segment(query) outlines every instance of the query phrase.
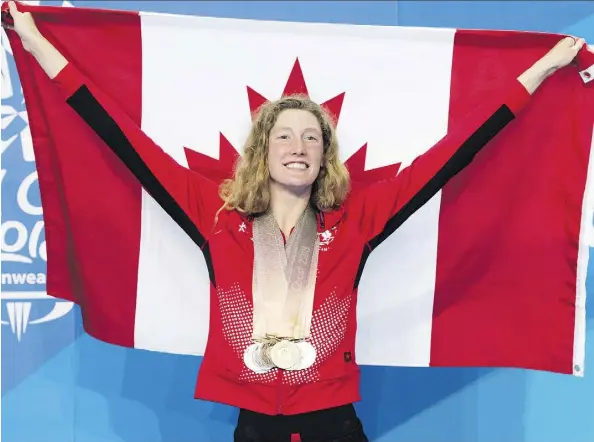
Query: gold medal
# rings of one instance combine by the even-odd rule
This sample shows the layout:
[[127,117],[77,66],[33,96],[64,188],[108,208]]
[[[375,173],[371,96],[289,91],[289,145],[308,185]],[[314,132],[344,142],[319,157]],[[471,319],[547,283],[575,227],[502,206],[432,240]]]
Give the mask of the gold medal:
[[269,352],[271,361],[273,362],[276,367],[286,370],[290,369],[299,363],[301,359],[301,352],[299,346],[294,342],[286,340],[282,340],[270,348]]

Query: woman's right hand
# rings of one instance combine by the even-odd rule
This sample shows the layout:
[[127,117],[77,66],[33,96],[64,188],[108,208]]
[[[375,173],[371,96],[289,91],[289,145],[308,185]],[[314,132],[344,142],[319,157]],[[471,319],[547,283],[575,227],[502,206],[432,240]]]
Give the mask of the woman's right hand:
[[40,38],[41,34],[38,29],[32,16],[29,12],[20,12],[17,8],[17,4],[12,0],[8,2],[9,13],[12,18],[12,24],[3,23],[3,27],[14,30],[21,39],[24,49],[30,52],[35,40]]
[[27,12],[20,12],[17,8],[17,3],[12,0],[8,2],[9,13],[12,19],[11,24],[3,16],[3,21],[2,26],[14,30],[20,38],[24,49],[33,55],[47,75],[52,79],[69,63],[56,48],[46,39],[42,35],[37,27],[31,14]]

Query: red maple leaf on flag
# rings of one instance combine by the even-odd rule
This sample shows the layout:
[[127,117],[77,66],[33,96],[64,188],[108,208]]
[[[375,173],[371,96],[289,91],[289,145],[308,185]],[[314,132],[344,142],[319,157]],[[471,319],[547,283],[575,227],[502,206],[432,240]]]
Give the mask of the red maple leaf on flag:
[[[234,166],[239,157],[239,153],[224,135],[220,132],[220,145],[219,158],[216,159],[185,147],[186,158],[190,169],[217,183],[232,177]],[[345,162],[351,177],[352,187],[368,184],[386,179],[396,175],[400,167],[400,163],[385,166],[369,170],[365,170],[367,142]],[[297,57],[282,94],[283,97],[297,94],[309,96],[309,94],[303,73]],[[345,95],[344,92],[320,104],[333,119],[335,125],[338,123]],[[255,116],[256,111],[269,100],[253,89],[247,86],[247,93],[251,116]]]

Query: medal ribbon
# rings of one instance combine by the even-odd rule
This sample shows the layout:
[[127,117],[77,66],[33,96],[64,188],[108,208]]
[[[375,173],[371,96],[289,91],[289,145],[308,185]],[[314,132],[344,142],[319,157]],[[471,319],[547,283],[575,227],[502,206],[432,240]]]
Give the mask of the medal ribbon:
[[253,228],[254,256],[253,285],[253,339],[262,342],[279,339],[300,340],[309,337],[311,324],[319,249],[316,217],[312,207],[307,207],[287,241],[286,248],[281,232],[272,214],[268,213],[255,218]]

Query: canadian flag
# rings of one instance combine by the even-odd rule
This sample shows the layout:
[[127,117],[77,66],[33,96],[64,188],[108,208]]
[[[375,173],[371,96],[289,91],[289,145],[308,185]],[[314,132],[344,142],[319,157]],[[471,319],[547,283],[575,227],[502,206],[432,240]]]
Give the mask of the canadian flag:
[[[335,114],[342,152],[358,186],[396,173],[438,141],[480,103],[531,65],[561,38],[555,34],[274,22],[84,9],[21,6],[33,13],[43,34],[106,95],[175,160],[217,182],[228,175],[251,122],[251,112],[265,100],[277,100],[283,93],[304,92]],[[512,366],[582,375],[585,349],[585,279],[588,256],[587,234],[592,222],[593,197],[588,188],[594,116],[593,54],[583,50],[577,63],[547,80],[521,115],[466,168],[420,209],[370,256],[359,286],[357,354],[360,364],[411,366],[477,366],[477,361],[464,346],[478,344],[497,366],[502,343],[514,357]],[[172,353],[203,354],[209,328],[209,278],[202,252],[65,102],[63,98],[11,31],[10,37],[29,113],[46,226],[49,294],[80,304],[86,330],[100,340],[124,346]],[[437,335],[452,342],[446,353],[430,353],[431,342]],[[331,236],[321,239],[331,246]]]

